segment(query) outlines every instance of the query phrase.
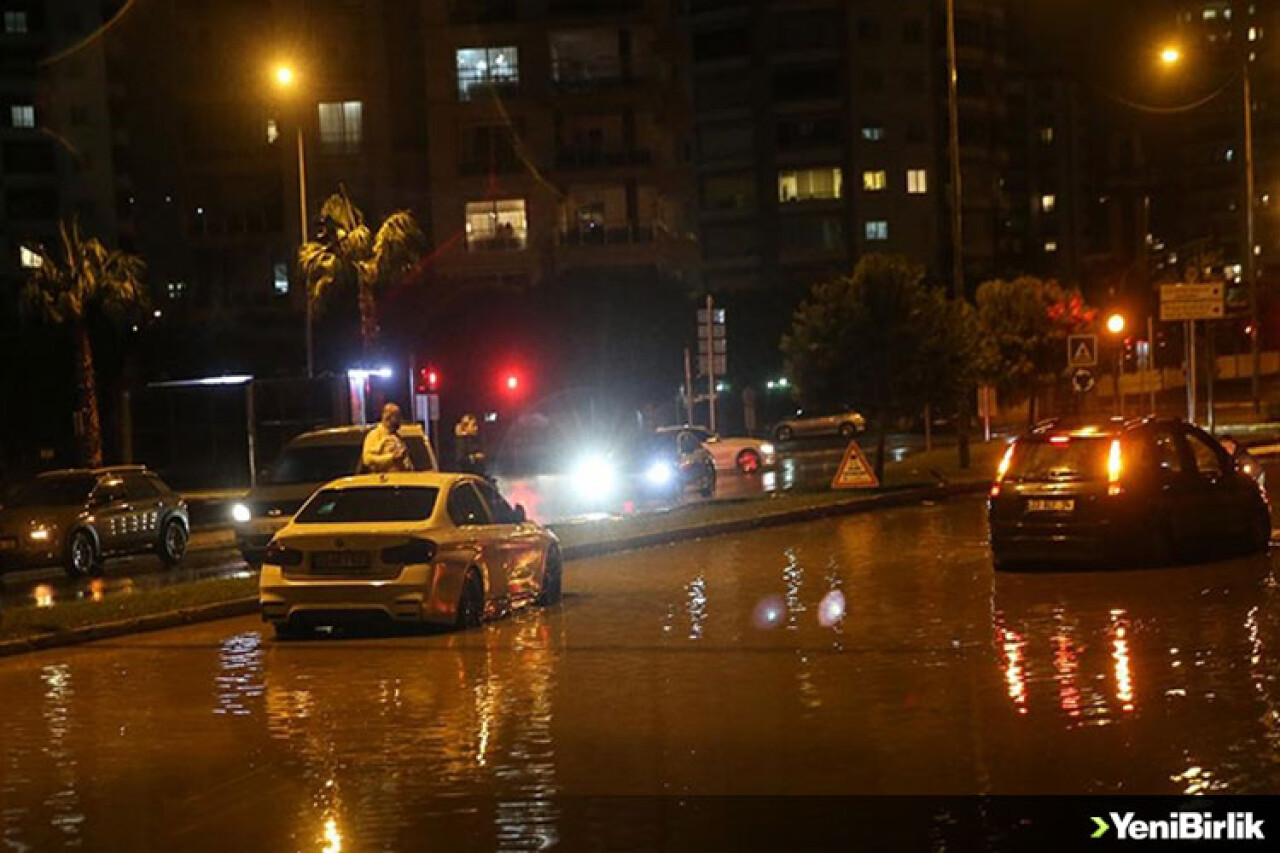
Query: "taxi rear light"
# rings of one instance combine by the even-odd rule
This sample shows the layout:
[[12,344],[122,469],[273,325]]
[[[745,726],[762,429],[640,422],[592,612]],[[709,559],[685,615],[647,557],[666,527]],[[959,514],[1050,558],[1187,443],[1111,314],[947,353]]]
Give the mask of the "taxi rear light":
[[1069,444],[1070,440],[1070,437],[1065,435],[1056,435],[1049,438],[1050,445],[1061,446]]
[[415,564],[426,564],[433,561],[438,550],[436,543],[428,539],[415,539],[403,544],[382,549],[380,557],[383,563],[400,565]]
[[301,565],[303,558],[303,553],[298,550],[286,547],[274,541],[269,543],[264,552],[263,559],[264,564],[278,565],[284,567],[291,567]]
[[1108,495],[1119,495],[1122,491],[1121,478],[1123,471],[1123,460],[1122,447],[1120,439],[1113,439],[1110,446],[1107,468],[1108,478]]
[[1015,444],[1010,444],[1002,458],[998,466],[995,480],[989,493],[993,497],[999,496],[1001,489],[1001,484],[1010,467],[1015,448]]

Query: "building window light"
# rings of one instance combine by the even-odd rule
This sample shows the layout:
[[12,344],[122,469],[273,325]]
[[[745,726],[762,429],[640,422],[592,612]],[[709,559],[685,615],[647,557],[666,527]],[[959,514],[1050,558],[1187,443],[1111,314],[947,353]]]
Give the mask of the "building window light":
[[887,185],[887,176],[885,170],[868,170],[863,172],[862,179],[863,187],[864,191],[871,192],[879,192],[884,190]]
[[1040,198],[1040,208],[1043,213],[1052,213],[1056,207],[1056,195],[1052,194],[1043,194]]
[[907,172],[907,190],[909,194],[925,194],[928,190],[927,169],[909,169]]

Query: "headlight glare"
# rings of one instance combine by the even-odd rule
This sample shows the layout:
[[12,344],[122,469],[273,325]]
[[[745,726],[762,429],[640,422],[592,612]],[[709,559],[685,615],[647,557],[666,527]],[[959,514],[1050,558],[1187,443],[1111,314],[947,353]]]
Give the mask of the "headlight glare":
[[236,503],[232,508],[231,512],[233,520],[238,523],[245,523],[250,521],[252,516],[251,512],[247,505],[243,503]]
[[572,476],[574,485],[580,495],[589,499],[600,499],[608,496],[614,488],[615,474],[612,465],[608,459],[600,454],[593,454],[584,457],[575,465]]
[[647,468],[645,476],[647,481],[651,484],[657,486],[661,486],[669,483],[672,478],[673,474],[672,468],[670,464],[664,461],[655,461]]

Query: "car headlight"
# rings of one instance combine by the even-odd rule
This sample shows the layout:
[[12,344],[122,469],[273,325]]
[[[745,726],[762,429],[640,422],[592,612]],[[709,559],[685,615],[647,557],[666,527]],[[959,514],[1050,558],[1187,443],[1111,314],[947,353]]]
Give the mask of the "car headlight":
[[231,514],[234,521],[238,523],[245,523],[250,521],[252,517],[252,513],[247,505],[243,503],[237,503],[232,506]]
[[29,531],[28,535],[31,540],[39,542],[46,542],[50,540],[52,533],[51,529],[46,526],[39,526]]
[[775,452],[775,448],[773,444],[768,442],[762,442],[760,445],[760,451],[765,456],[772,456]]
[[614,468],[607,458],[597,453],[585,457],[578,462],[573,469],[572,478],[575,489],[584,497],[591,499],[605,498],[612,492],[615,482]]
[[656,461],[647,468],[645,474],[646,480],[651,484],[657,486],[665,485],[670,482],[673,476],[672,466],[668,462],[662,461]]

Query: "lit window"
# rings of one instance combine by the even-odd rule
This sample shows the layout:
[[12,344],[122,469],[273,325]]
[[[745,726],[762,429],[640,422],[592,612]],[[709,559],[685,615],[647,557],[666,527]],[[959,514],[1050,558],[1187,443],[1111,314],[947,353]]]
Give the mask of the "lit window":
[[1050,125],[1046,125],[1039,128],[1038,135],[1040,143],[1044,145],[1051,145],[1054,140],[1054,128]]
[[1058,245],[1056,240],[1046,240],[1043,245],[1044,251],[1046,253],[1056,253],[1058,249]]
[[1249,41],[1256,41],[1261,35],[1261,29],[1254,27],[1250,27],[1247,34]]
[[288,295],[290,287],[288,272],[288,264],[284,262],[278,262],[273,264],[273,287],[275,295]]
[[873,192],[883,191],[886,187],[887,183],[887,176],[885,170],[868,170],[863,172],[862,181],[864,191]]
[[20,264],[23,269],[35,269],[41,267],[43,263],[43,258],[39,253],[24,246],[20,248]]
[[1203,9],[1203,20],[1215,20],[1218,16],[1218,9],[1211,7]]
[[872,220],[866,222],[864,231],[866,240],[871,241],[884,241],[888,239],[888,223],[884,220]]
[[349,152],[358,150],[362,142],[362,101],[347,101],[343,102],[322,103],[318,104],[320,136],[322,146],[328,149]]
[[465,228],[467,249],[471,251],[525,249],[527,242],[526,202],[522,199],[501,200],[467,203]]
[[1053,194],[1043,194],[1040,198],[1040,207],[1042,212],[1046,213],[1050,213],[1054,211],[1056,207],[1056,196]]
[[23,11],[4,11],[4,30],[6,34],[24,34],[28,32],[27,12]]
[[927,169],[909,169],[907,172],[907,191],[911,194],[923,194],[928,192]]
[[35,110],[34,105],[18,104],[11,106],[11,125],[15,128],[35,128]]
[[1224,153],[1224,157],[1225,161],[1230,163],[1234,161],[1235,153],[1233,148],[1227,148]]
[[786,202],[825,199],[837,199],[842,197],[842,171],[839,167],[779,171],[778,183],[779,201]]
[[884,140],[885,130],[883,126],[875,125],[864,125],[861,129],[861,135],[863,140],[868,141],[880,141]]
[[268,119],[266,123],[266,140],[268,144],[273,144],[279,139],[279,131],[277,123],[275,119]]
[[177,300],[183,298],[185,294],[187,286],[185,282],[181,281],[172,281],[167,283],[167,295],[170,300]]
[[519,82],[518,49],[514,46],[501,47],[467,48],[458,49],[455,54],[458,86],[458,96],[460,100],[471,100],[485,87],[513,85]]

